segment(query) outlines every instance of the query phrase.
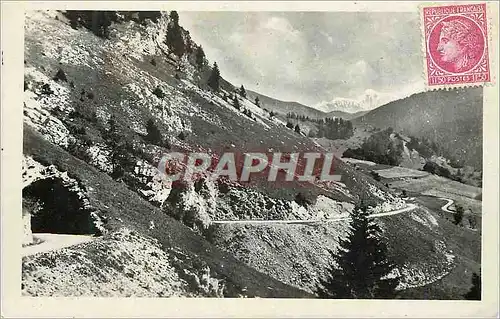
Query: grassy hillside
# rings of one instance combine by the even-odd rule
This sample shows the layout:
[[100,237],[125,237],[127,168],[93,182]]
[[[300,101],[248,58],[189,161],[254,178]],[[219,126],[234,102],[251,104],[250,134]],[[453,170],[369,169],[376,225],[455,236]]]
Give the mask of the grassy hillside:
[[354,124],[360,127],[368,125],[383,129],[390,127],[409,135],[428,138],[435,141],[453,157],[461,160],[465,163],[481,169],[482,165],[482,88],[468,88],[462,89],[432,91],[415,94],[407,98],[389,103],[353,120]]
[[276,112],[282,114],[286,114],[291,112],[296,114],[301,115],[307,116],[311,118],[323,118],[326,114],[326,113],[308,106],[292,101],[283,101],[258,93],[247,89],[247,94],[251,100],[255,100],[256,97],[258,97],[263,107],[271,111]]
[[[156,21],[124,21],[111,24],[108,39],[99,37],[83,27],[74,29],[60,12],[28,12],[25,30],[24,155],[41,165],[42,179],[47,181],[53,169],[77,182],[66,186],[65,192],[73,192],[70,185],[80,184],[82,211],[93,213],[103,235],[99,240],[62,250],[26,257],[23,261],[23,282],[25,295],[62,295],[71,293],[93,295],[153,295],[295,297],[311,297],[318,279],[332,261],[328,249],[336,250],[339,238],[345,237],[347,223],[252,226],[244,224],[220,224],[213,221],[257,219],[282,220],[309,220],[346,216],[361,199],[370,206],[371,213],[388,212],[404,208],[407,204],[398,193],[347,163],[334,159],[335,172],[343,177],[337,183],[311,182],[270,183],[264,175],[254,176],[249,183],[234,183],[223,180],[211,181],[205,178],[175,186],[158,178],[156,166],[163,153],[170,152],[207,152],[217,157],[223,152],[325,152],[324,148],[310,139],[286,127],[284,122],[267,111],[253,103],[253,99],[237,97],[239,108],[226,96],[234,94],[232,85],[222,79],[222,89],[217,93],[206,88],[210,62],[198,69],[193,61],[196,44],[191,42],[185,29],[182,34],[193,50],[180,59],[169,52],[163,40],[170,19],[164,14]],[[455,234],[447,234],[434,210],[428,210],[422,205],[410,213],[376,219],[383,227],[385,239],[389,241],[390,253],[403,277],[401,289],[427,285],[449,273],[457,265],[450,256],[448,240],[455,240]],[[46,198],[39,198],[43,211],[54,219],[73,206],[51,210]],[[71,288],[61,278],[76,277],[83,290]],[[154,268],[140,250],[148,252],[163,266]],[[92,287],[92,282],[101,283],[112,280],[103,292]],[[85,266],[81,269],[70,262],[74,254]],[[27,181],[25,186],[31,190],[41,188],[35,181]],[[159,130],[152,139],[151,124]],[[30,199],[36,200],[37,192],[30,192]],[[470,254],[458,251],[454,256]],[[163,275],[170,284],[162,284]],[[33,169],[28,165],[25,176]],[[125,281],[128,289],[120,290]],[[109,252],[110,260],[101,251]]]

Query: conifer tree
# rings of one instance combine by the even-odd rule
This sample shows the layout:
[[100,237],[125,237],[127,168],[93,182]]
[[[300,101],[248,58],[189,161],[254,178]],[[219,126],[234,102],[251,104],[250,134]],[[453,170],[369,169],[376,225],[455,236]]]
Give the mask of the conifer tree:
[[170,14],[170,18],[171,22],[169,24],[167,28],[167,32],[165,41],[170,51],[180,58],[184,55],[186,49],[184,41],[182,34],[182,30],[179,24],[179,17],[177,11],[172,11]]
[[111,17],[111,13],[106,11],[92,11],[91,25],[91,29],[94,34],[100,37],[107,38],[109,38],[109,32],[108,27],[111,25],[112,21]]
[[294,129],[296,133],[300,133],[301,132],[300,128],[298,124],[296,124]]
[[154,121],[153,119],[149,119],[147,122],[146,127],[147,133],[146,138],[150,143],[158,145],[161,143],[162,139],[161,133]]
[[96,35],[103,38],[109,38],[109,29],[108,29],[112,22],[117,22],[117,11],[102,11],[80,10],[69,10],[64,13],[67,18],[69,19],[70,25],[73,29],[77,29],[81,25],[91,31]]
[[109,129],[105,132],[105,137],[109,146],[111,150],[110,155],[110,159],[112,167],[112,171],[111,176],[114,178],[119,178],[123,176],[126,170],[128,170],[133,163],[129,153],[127,149],[127,142],[120,133],[118,124],[115,115],[111,115],[110,119],[108,121]]
[[240,110],[240,104],[238,99],[236,95],[234,95],[233,98],[233,105],[236,109]]
[[196,52],[196,65],[199,70],[200,70],[204,67],[206,62],[205,59],[205,54],[202,47],[200,46],[198,46]]
[[361,299],[384,298],[394,298],[396,294],[395,289],[400,281],[398,277],[386,278],[395,267],[387,258],[387,250],[386,246],[378,237],[382,230],[373,222],[368,220],[365,206],[361,205],[356,207],[351,215],[351,220],[350,225],[351,233],[346,239],[340,240],[340,246],[338,254],[331,253],[335,262],[338,266],[332,265],[328,271],[328,277],[325,279],[321,279],[317,288],[317,292],[320,298],[350,298]]
[[169,15],[170,19],[174,24],[178,25],[179,21],[179,16],[177,12],[178,11],[172,10]]
[[462,221],[464,214],[464,210],[462,206],[458,205],[456,205],[456,210],[454,214],[453,213],[454,223],[455,225],[459,225]]
[[219,90],[220,82],[220,72],[216,62],[214,62],[210,76],[208,80],[208,85],[212,90],[212,91],[216,92]]
[[243,85],[241,85],[239,92],[239,93],[242,97],[246,98],[246,91]]
[[259,107],[260,107],[260,100],[257,96],[255,99],[255,105]]
[[469,291],[463,297],[467,300],[481,300],[481,277],[477,273],[473,273],[472,278],[472,286]]

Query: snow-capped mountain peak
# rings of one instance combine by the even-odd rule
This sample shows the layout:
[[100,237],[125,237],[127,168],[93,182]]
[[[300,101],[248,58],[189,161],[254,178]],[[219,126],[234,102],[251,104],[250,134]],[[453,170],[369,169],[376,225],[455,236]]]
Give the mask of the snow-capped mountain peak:
[[423,84],[420,82],[416,82],[408,86],[395,90],[395,93],[380,92],[372,89],[367,89],[356,98],[350,98],[336,97],[329,101],[324,101],[317,104],[315,108],[324,112],[340,111],[350,113],[354,113],[362,111],[369,111],[393,101],[401,99],[424,90]]
[[393,96],[391,94],[383,93],[378,92],[372,89],[368,89],[356,99],[337,97],[334,98],[330,101],[326,101],[318,103],[315,107],[325,112],[340,111],[350,113],[354,113],[362,111],[366,111],[371,110],[380,106],[393,100]]

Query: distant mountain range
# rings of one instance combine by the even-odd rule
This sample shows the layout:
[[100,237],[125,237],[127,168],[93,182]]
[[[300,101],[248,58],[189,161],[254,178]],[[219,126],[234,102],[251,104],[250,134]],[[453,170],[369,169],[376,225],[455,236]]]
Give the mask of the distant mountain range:
[[355,100],[344,98],[335,98],[328,102],[323,102],[317,105],[317,108],[325,111],[326,112],[331,112],[333,111],[349,113],[354,113],[365,110],[365,106],[362,106],[360,102]]
[[446,91],[442,90],[418,93],[403,99],[391,102],[375,109],[353,120],[354,125],[358,127],[371,126],[379,128],[391,127],[398,131],[419,137],[425,137],[434,140],[451,155],[478,169],[482,168],[482,119],[483,101],[481,88],[469,88]]
[[285,101],[279,100],[247,89],[247,96],[253,101],[257,97],[258,97],[263,107],[271,111],[276,112],[281,114],[294,113],[298,115],[305,116],[314,119],[330,117],[339,117],[348,120],[353,119],[366,113],[368,111],[364,110],[356,111],[354,108],[348,111],[335,109],[325,111],[301,104],[297,102]]
[[290,112],[313,118],[339,117],[348,120],[352,120],[355,126],[360,127],[370,126],[383,129],[391,127],[398,131],[414,136],[429,138],[437,142],[448,155],[478,169],[482,168],[482,90],[478,88],[470,88],[447,91],[434,91],[417,93],[402,99],[391,101],[392,95],[377,92],[373,90],[366,90],[364,95],[357,100],[342,98],[336,98],[331,101],[318,104],[315,108],[295,102],[283,101],[248,90],[247,91],[249,98],[253,100],[258,96],[264,108],[277,113],[286,114]]
[[318,103],[315,108],[326,112],[339,111],[353,114],[361,112],[365,112],[374,109],[391,101],[395,99],[393,95],[385,93],[378,92],[372,89],[368,89],[357,99],[353,99],[337,97],[333,98],[331,101]]

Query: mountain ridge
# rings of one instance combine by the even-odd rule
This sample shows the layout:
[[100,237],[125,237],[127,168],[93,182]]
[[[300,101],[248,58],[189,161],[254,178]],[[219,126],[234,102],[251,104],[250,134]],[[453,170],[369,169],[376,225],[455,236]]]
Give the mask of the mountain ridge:
[[[263,227],[212,223],[213,220],[283,219],[306,220],[349,215],[357,202],[364,201],[374,213],[395,211],[408,206],[405,198],[396,190],[335,157],[332,166],[343,177],[336,183],[316,181],[306,183],[292,182],[290,187],[281,187],[256,174],[248,185],[203,179],[175,186],[159,179],[156,166],[162,154],[174,151],[207,153],[215,155],[225,152],[326,152],[325,148],[300,133],[286,127],[286,123],[262,108],[237,94],[234,86],[221,78],[221,90],[209,90],[206,83],[211,67],[196,69],[192,52],[179,59],[169,52],[162,40],[170,22],[163,13],[156,23],[148,19],[110,24],[109,39],[102,38],[83,28],[72,28],[61,15],[44,12],[27,13],[25,30],[24,155],[47,167],[54,165],[64,174],[81,182],[94,214],[102,217],[104,237],[99,242],[23,259],[23,283],[33,285],[24,295],[98,295],[101,291],[73,285],[53,285],[61,275],[60,264],[70,267],[75,258],[91,254],[93,267],[84,269],[79,276],[87,283],[102,283],[89,271],[111,270],[120,277],[112,291],[116,296],[164,293],[157,287],[162,281],[157,272],[140,290],[136,285],[151,277],[146,269],[136,267],[151,259],[170,256],[167,264],[173,266],[186,293],[204,296],[211,294],[201,282],[226,281],[227,291],[217,290],[217,297],[313,297],[316,285],[332,262],[330,250],[335,251],[348,230],[348,222],[313,225],[274,225]],[[403,274],[402,289],[431,284],[452,270],[448,246],[455,248],[453,226],[435,211],[420,206],[415,211],[378,219],[388,243],[390,255],[398,265],[398,271]],[[52,200],[40,198],[41,209],[32,213],[57,217],[73,211],[67,207],[49,205],[60,196],[52,196]],[[130,258],[108,259],[99,250],[117,252],[113,248],[118,239]],[[26,187],[37,189],[58,179],[43,175],[42,184],[35,181]],[[64,194],[73,192],[64,186],[53,189]],[[152,257],[131,253],[138,250],[150,252]],[[157,139],[151,139],[151,125],[156,127]],[[120,290],[126,281],[131,283],[132,290]],[[143,238],[159,239],[163,247]],[[123,225],[135,232],[123,232]]]
[[276,112],[285,115],[288,113],[294,113],[300,116],[304,116],[313,119],[320,119],[330,117],[340,117],[346,120],[349,120],[362,115],[366,111],[360,111],[352,113],[342,111],[334,110],[326,112],[327,111],[322,110],[293,101],[284,101],[271,97],[256,92],[251,90],[247,90],[248,95],[253,101],[257,96],[261,102],[263,106],[262,107],[274,112]]
[[436,141],[452,158],[463,159],[463,162],[482,170],[482,88],[464,88],[446,91],[432,91],[417,93],[406,98],[390,102],[371,111],[353,120],[354,125],[360,127],[370,126],[383,129],[390,127],[398,131],[419,137],[429,138]]

